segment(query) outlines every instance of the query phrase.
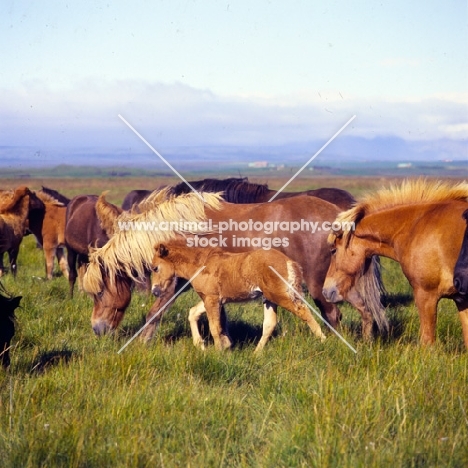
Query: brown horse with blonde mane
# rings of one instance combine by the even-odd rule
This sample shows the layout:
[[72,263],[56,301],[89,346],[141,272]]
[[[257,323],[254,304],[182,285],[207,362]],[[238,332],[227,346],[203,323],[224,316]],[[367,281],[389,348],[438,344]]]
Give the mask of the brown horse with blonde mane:
[[342,300],[353,285],[369,257],[373,255],[380,255],[391,258],[399,262],[405,275],[414,291],[414,297],[420,320],[420,340],[423,345],[435,342],[437,313],[437,304],[441,298],[452,298],[456,303],[460,317],[465,345],[468,347],[468,298],[457,292],[453,284],[453,272],[462,243],[465,226],[462,215],[468,207],[468,184],[463,182],[456,185],[420,179],[404,181],[400,186],[392,186],[388,189],[381,190],[366,197],[353,208],[338,215],[337,222],[355,222],[355,231],[330,233],[329,241],[333,250],[332,260],[326,277],[323,291],[326,298],[334,302]]
[[43,216],[44,210],[44,206],[41,200],[27,187],[22,186],[12,191],[3,191],[0,195],[0,276],[4,273],[3,260],[3,254],[7,252],[9,256],[10,270],[16,278],[17,271],[17,259],[20,245],[29,225],[30,217],[34,215]]
[[[219,195],[207,193],[198,194],[190,193],[176,197],[168,196],[168,188],[152,194],[139,206],[141,213],[123,212],[115,222],[120,227],[106,245],[90,253],[90,262],[83,280],[84,289],[93,296],[94,302],[92,321],[94,332],[98,335],[117,328],[130,301],[130,281],[141,276],[150,269],[153,256],[153,246],[158,242],[163,242],[174,237],[177,232],[164,229],[153,229],[158,222],[203,221],[206,225],[210,220],[214,229],[210,232],[203,232],[207,242],[217,243],[226,251],[242,252],[263,248],[274,247],[301,265],[308,290],[325,319],[335,328],[339,323],[340,313],[336,305],[326,302],[322,294],[323,283],[330,260],[330,253],[327,243],[327,230],[322,228],[325,224],[329,227],[340,211],[337,206],[318,198],[304,195],[265,203],[238,205],[222,201]],[[374,319],[381,331],[387,328],[387,320],[380,302],[380,279],[370,259],[354,287],[345,298],[358,309],[362,316],[363,336],[370,337]],[[236,231],[235,229],[219,232],[220,223],[231,222],[238,225],[259,223],[273,227],[268,233],[253,229]],[[320,226],[314,232],[304,229],[285,233],[280,227],[282,222],[300,224],[302,220],[308,226]],[[157,301],[147,315],[147,321],[151,320],[162,304]],[[146,328],[145,338],[150,338],[156,325]],[[188,237],[196,235],[193,226],[184,233]],[[224,239],[224,244],[220,245],[219,241]]]
[[29,217],[29,229],[42,247],[44,252],[46,276],[47,279],[53,279],[54,259],[56,258],[63,275],[68,279],[68,263],[64,252],[65,240],[66,206],[51,195],[41,190],[34,193],[43,203],[45,208],[43,213]]
[[[231,347],[232,343],[227,330],[227,325],[222,318],[221,309],[224,304],[232,302],[243,302],[264,296],[264,312],[263,333],[255,351],[258,352],[262,350],[273,332],[277,322],[276,306],[278,305],[290,311],[306,322],[314,334],[323,341],[325,336],[312,314],[302,300],[302,286],[303,280],[302,267],[277,250],[260,250],[238,253],[226,252],[218,248],[189,247],[186,240],[182,238],[165,244],[157,244],[152,262],[151,284],[153,294],[159,297],[166,295],[169,290],[171,298],[177,278],[192,279],[191,285],[202,299],[209,323],[210,331],[216,347],[221,350]],[[194,344],[204,350],[204,343],[198,328],[198,315],[189,314],[189,318]]]

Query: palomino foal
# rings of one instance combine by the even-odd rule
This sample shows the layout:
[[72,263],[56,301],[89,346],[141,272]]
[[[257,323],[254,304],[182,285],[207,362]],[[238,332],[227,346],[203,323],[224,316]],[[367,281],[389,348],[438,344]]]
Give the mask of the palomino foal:
[[[225,303],[247,301],[263,296],[266,301],[264,311],[263,333],[255,351],[261,351],[272,334],[277,322],[276,305],[279,305],[295,314],[308,324],[313,333],[323,341],[325,336],[310,311],[294,291],[302,293],[302,284],[303,280],[301,266],[282,253],[276,250],[258,250],[240,253],[230,253],[217,248],[188,247],[184,241],[177,240],[162,244],[156,244],[152,267],[152,291],[154,295],[159,296],[173,290],[173,284],[178,278],[191,279],[202,266],[206,267],[192,280],[192,285],[203,301],[204,308],[197,306],[191,309],[189,318],[194,345],[203,348],[204,344],[199,332],[197,319],[205,310],[208,317],[210,331],[216,347],[221,350],[229,348],[232,344],[221,314],[221,308]],[[289,286],[269,267],[272,266]]]

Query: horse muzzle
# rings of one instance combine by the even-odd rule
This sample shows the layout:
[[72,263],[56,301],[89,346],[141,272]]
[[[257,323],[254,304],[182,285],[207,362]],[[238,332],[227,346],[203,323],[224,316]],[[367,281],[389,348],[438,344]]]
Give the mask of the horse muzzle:
[[154,296],[156,297],[160,297],[162,290],[160,286],[156,285],[152,285],[151,291]]
[[111,333],[113,330],[109,325],[101,321],[102,322],[97,322],[91,326],[96,336],[102,336]]
[[460,274],[454,276],[453,284],[458,293],[464,296],[468,295],[468,275],[466,276]]
[[325,287],[322,289],[322,293],[326,300],[331,303],[336,303],[342,301],[343,299],[342,295],[339,292],[336,286],[328,286],[330,287]]

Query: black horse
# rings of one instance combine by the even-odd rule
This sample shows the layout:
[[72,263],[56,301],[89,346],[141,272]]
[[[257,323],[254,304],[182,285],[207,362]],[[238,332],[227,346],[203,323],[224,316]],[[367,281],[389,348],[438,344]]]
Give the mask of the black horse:
[[15,325],[14,321],[15,319],[14,312],[17,307],[19,307],[22,296],[13,297],[5,290],[4,286],[0,283],[0,362],[3,367],[8,367],[10,363],[10,355],[9,353],[11,340],[15,332]]
[[468,209],[463,214],[463,219],[467,222],[467,226],[465,230],[463,241],[459,256],[455,266],[454,273],[454,286],[461,295],[468,295]]

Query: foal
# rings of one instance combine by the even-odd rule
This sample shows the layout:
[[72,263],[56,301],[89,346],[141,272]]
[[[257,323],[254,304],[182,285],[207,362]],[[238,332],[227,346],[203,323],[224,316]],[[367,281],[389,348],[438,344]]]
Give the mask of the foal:
[[[226,328],[222,322],[221,309],[225,303],[248,301],[263,296],[266,303],[262,336],[255,351],[261,351],[272,334],[277,322],[276,305],[279,305],[295,314],[308,324],[313,333],[323,341],[325,336],[310,311],[294,291],[302,292],[302,284],[303,280],[301,266],[277,250],[258,250],[241,253],[230,253],[217,248],[188,247],[184,241],[169,241],[168,245],[156,244],[152,267],[152,291],[155,296],[163,295],[167,290],[171,291],[177,278],[190,279],[202,266],[206,267],[193,280],[191,284],[203,301],[204,310],[197,306],[191,309],[189,318],[194,344],[203,349],[204,345],[198,329],[197,320],[203,311],[207,313],[210,331],[216,347],[221,350],[229,348],[232,344]],[[288,284],[287,286],[270,267],[273,267]]]

